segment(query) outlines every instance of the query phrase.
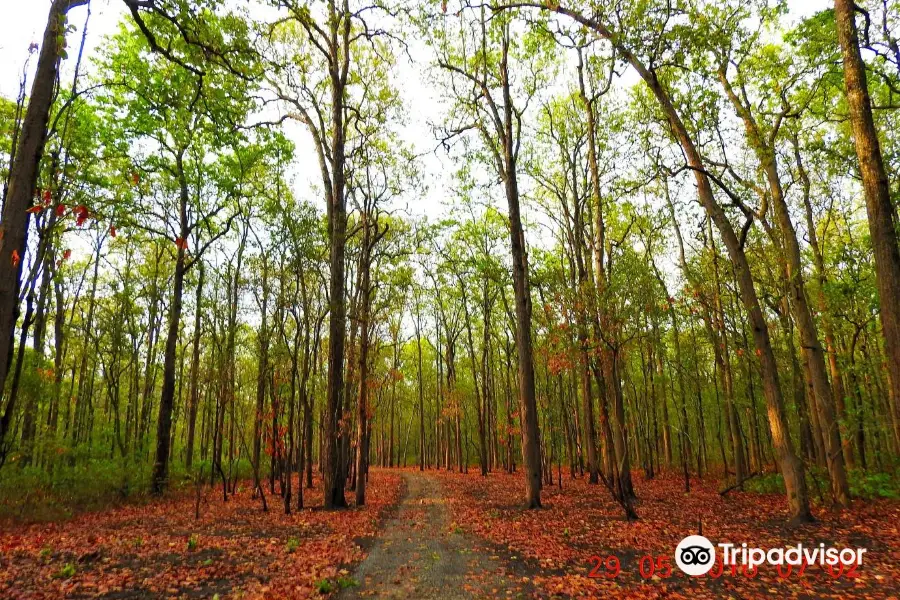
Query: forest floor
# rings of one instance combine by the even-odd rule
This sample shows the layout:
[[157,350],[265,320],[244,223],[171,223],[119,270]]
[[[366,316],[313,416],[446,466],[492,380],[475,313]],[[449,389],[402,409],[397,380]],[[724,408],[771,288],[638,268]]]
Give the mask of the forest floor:
[[253,498],[251,482],[242,482],[226,503],[222,499],[222,487],[204,488],[200,506],[200,519],[195,519],[196,494],[189,490],[143,504],[133,504],[100,512],[85,513],[65,522],[24,525],[0,524],[0,598],[5,600],[81,598],[131,599],[182,598],[311,598],[351,583],[346,569],[363,559],[365,539],[375,535],[383,518],[400,497],[401,474],[375,470],[371,478],[366,507],[335,511],[322,511],[321,481],[315,480],[313,489],[303,489],[306,508],[286,516],[281,496],[267,495],[269,512],[262,512],[259,497]]
[[[65,522],[33,524],[0,523],[0,599],[301,598],[336,596],[341,600],[373,597],[422,599],[583,597],[588,598],[900,598],[900,502],[888,500],[858,501],[844,511],[816,507],[817,523],[788,527],[783,495],[734,491],[722,498],[713,477],[692,483],[691,494],[684,494],[681,479],[668,473],[651,480],[635,476],[639,521],[627,522],[605,488],[562,476],[563,489],[549,485],[542,491],[543,510],[522,510],[522,473],[462,474],[432,471],[372,469],[367,494],[367,507],[335,511],[308,508],[285,515],[280,497],[268,495],[269,511],[265,514],[246,481],[223,503],[221,487],[203,491],[199,519],[195,519],[195,495],[189,490],[158,500],[79,515]],[[865,558],[853,577],[816,566],[781,574],[772,566],[761,566],[753,577],[727,570],[718,577],[686,577],[673,563],[674,548],[683,537],[697,532],[698,521],[713,544],[728,542],[767,549],[802,545],[866,548]],[[320,482],[303,492],[306,506],[322,506]]]
[[[521,474],[492,473],[483,478],[473,468],[468,475],[440,472],[438,478],[447,495],[447,503],[456,522],[469,534],[506,548],[536,574],[531,581],[540,597],[568,596],[602,598],[806,598],[900,598],[900,503],[892,500],[855,501],[851,508],[841,510],[815,509],[816,523],[789,527],[784,495],[735,491],[721,497],[712,476],[704,481],[693,480],[690,494],[684,494],[683,479],[669,473],[650,480],[634,475],[639,521],[627,522],[606,488],[562,475],[563,489],[548,485],[542,492],[542,510],[522,511],[523,480]],[[837,567],[830,572],[823,566],[809,566],[800,574],[797,568],[779,573],[775,566],[761,565],[753,577],[713,567],[712,573],[720,576],[686,577],[674,563],[674,549],[682,538],[695,533],[701,520],[703,533],[713,544],[730,543],[765,549],[794,547],[800,542],[806,547],[866,548],[862,564],[851,578]]]

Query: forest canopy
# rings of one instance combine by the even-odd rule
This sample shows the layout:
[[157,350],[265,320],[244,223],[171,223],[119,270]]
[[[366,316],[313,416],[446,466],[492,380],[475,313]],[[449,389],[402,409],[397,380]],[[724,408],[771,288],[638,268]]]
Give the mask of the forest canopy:
[[108,0],[118,26],[96,33],[89,0],[52,0],[43,38],[26,48],[3,48],[22,76],[19,96],[0,99],[0,175],[4,181],[0,247],[0,476],[4,512],[22,512],[39,488],[50,504],[73,506],[197,486],[221,486],[224,499],[248,479],[255,493],[298,511],[315,479],[326,509],[366,504],[369,466],[519,473],[524,506],[540,508],[542,488],[584,477],[630,521],[643,515],[636,481],[673,473],[685,494],[706,478],[727,492],[761,487],[783,494],[781,520],[809,523],[817,511],[874,496],[896,497],[900,450],[900,261],[897,206],[900,201],[900,8],[895,0],[837,0],[814,11],[780,0],[519,2],[332,0]]

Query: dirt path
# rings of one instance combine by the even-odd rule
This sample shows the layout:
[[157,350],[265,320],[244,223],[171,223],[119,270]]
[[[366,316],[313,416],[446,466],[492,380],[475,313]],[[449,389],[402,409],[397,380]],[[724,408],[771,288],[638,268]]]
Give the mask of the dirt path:
[[342,590],[338,599],[365,598],[466,599],[473,598],[530,598],[535,594],[528,581],[523,581],[524,567],[497,554],[464,534],[453,523],[439,483],[432,475],[418,473],[403,473],[405,492],[395,515],[386,522],[367,558],[360,564],[352,575],[359,585]]

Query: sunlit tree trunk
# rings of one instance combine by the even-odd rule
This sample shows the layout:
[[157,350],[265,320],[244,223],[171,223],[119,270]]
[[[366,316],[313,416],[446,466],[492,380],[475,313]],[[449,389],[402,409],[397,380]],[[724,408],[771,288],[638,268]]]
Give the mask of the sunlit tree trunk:
[[[851,123],[864,191],[875,266],[886,358],[888,365],[887,372],[895,445],[900,448],[900,255],[894,209],[883,157],[874,122],[865,66],[860,52],[853,0],[835,0],[835,16],[843,60],[845,85]],[[0,265],[4,256],[0,253]]]

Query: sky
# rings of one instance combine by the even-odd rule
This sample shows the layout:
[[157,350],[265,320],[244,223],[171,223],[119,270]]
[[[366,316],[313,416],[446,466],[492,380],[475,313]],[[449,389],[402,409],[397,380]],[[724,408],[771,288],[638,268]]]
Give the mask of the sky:
[[[433,218],[446,212],[447,192],[452,185],[453,163],[443,151],[433,152],[437,145],[431,125],[442,120],[441,93],[430,82],[426,72],[428,55],[425,45],[414,44],[413,57],[417,62],[411,63],[402,56],[399,61],[396,82],[404,98],[407,111],[407,123],[402,134],[419,155],[427,189],[424,193],[404,200],[400,209],[408,211],[411,216],[426,216]],[[13,99],[17,96],[29,47],[33,43],[39,43],[42,37],[51,0],[0,0],[0,95]],[[288,123],[286,133],[298,147],[292,172],[294,192],[298,197],[318,202],[319,172],[309,136],[300,124]],[[84,64],[87,65],[105,36],[114,32],[118,23],[126,14],[121,0],[92,0]],[[72,59],[64,63],[63,76],[71,78],[76,48],[80,42],[87,12],[86,6],[70,11],[69,21],[79,29],[69,36]],[[831,3],[827,0],[788,0],[792,18],[799,18],[825,8]],[[29,62],[32,73],[37,59],[36,53]]]
[[[397,85],[402,91],[407,113],[407,124],[401,132],[419,156],[427,188],[422,196],[404,199],[402,205],[393,207],[419,216],[426,215],[433,217],[443,211],[442,191],[450,184],[448,180],[452,170],[451,162],[444,152],[433,153],[436,145],[430,124],[442,120],[438,90],[425,83],[424,64],[411,64],[407,58],[400,56],[397,68]],[[31,43],[41,43],[51,0],[0,0],[0,95],[13,100],[18,94]],[[288,121],[285,126],[286,135],[296,144],[296,154],[292,172],[294,190],[298,197],[320,204],[320,174],[311,139],[303,125]],[[90,71],[89,62],[103,42],[104,37],[115,33],[118,23],[128,15],[121,0],[92,0],[82,70]],[[63,79],[71,82],[77,50],[88,13],[87,7],[79,7],[69,12],[69,22],[78,29],[68,36],[70,59],[63,64]],[[36,51],[29,62],[29,89],[37,58]],[[410,53],[421,54],[420,47]]]

